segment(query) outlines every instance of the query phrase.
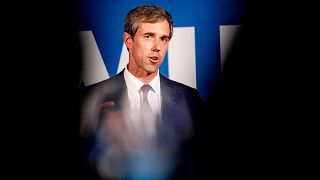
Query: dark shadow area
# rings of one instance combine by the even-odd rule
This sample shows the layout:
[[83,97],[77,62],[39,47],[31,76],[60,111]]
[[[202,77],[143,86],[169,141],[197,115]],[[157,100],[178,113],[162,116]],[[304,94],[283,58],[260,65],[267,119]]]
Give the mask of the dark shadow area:
[[[75,24],[74,5],[72,1],[35,1],[22,3],[23,9],[15,14],[19,22],[23,19],[23,29],[18,29],[19,33],[25,36],[17,42],[18,47],[15,51],[17,57],[16,61],[21,81],[16,87],[19,92],[18,110],[15,113],[20,120],[24,122],[20,125],[23,129],[23,153],[24,157],[23,161],[23,174],[25,179],[75,179],[73,175],[77,168],[79,160],[77,156],[78,152],[77,146],[79,125],[78,118],[78,107],[79,73],[81,54],[80,47]],[[17,20],[12,18],[12,21]]]
[[312,5],[301,1],[289,1],[285,2],[271,1],[248,1],[243,20],[243,25],[229,54],[217,84],[210,97],[208,107],[209,114],[208,118],[207,141],[212,146],[206,145],[208,167],[207,175],[219,179],[232,179],[236,178],[255,179],[314,179],[319,178],[319,155],[320,149],[316,145],[319,140],[319,132],[315,122],[319,119],[317,105],[319,92],[316,87],[318,67],[316,62],[319,57],[315,37],[318,33],[315,29],[316,15]]

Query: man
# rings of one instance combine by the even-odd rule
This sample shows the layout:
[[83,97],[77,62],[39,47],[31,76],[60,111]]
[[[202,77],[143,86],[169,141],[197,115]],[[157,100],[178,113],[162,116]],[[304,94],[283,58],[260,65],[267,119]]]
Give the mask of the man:
[[115,76],[109,79],[86,88],[82,105],[82,134],[91,139],[88,151],[89,163],[97,171],[100,178],[155,178],[159,179],[178,178],[191,178],[195,176],[194,168],[195,164],[194,153],[195,139],[197,135],[196,123],[201,113],[202,101],[197,90],[177,82],[168,79],[159,73],[159,68],[168,49],[169,42],[173,34],[173,22],[170,14],[162,8],[155,6],[140,6],[130,11],[125,20],[123,39],[129,53],[129,62],[124,70]]

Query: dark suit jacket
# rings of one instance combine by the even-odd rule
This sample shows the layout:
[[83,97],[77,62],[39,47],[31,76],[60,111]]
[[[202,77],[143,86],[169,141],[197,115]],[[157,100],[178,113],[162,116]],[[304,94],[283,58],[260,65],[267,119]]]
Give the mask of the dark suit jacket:
[[[197,145],[196,139],[198,135],[199,123],[201,119],[203,104],[202,100],[197,90],[188,86],[182,84],[168,79],[160,74],[161,92],[162,99],[161,108],[162,110],[161,119],[157,125],[158,143],[160,147],[177,151],[177,165],[173,174],[173,179],[182,178],[193,178],[196,174],[196,166],[195,149]],[[101,114],[100,107],[103,102],[110,101],[115,102],[114,110],[119,110],[123,108],[125,102],[128,100],[127,89],[124,77],[124,70],[115,76],[109,79],[93,85],[86,87],[84,91],[84,96],[83,109],[86,119],[81,123],[85,126],[84,130],[89,136],[94,134],[100,122],[97,117]],[[96,107],[93,111],[91,107]],[[91,108],[91,111],[86,111]]]

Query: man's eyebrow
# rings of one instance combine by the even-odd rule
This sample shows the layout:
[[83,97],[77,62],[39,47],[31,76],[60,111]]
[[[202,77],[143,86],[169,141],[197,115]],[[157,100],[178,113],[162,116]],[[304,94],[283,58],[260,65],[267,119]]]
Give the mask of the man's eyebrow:
[[[151,36],[155,36],[155,33],[151,32],[147,32],[141,35],[143,35],[143,36],[147,35]],[[169,36],[167,35],[161,35],[160,38],[169,38]]]
[[169,38],[169,36],[167,35],[162,35],[161,38]]
[[151,32],[147,32],[142,35],[145,35],[154,36],[156,34]]

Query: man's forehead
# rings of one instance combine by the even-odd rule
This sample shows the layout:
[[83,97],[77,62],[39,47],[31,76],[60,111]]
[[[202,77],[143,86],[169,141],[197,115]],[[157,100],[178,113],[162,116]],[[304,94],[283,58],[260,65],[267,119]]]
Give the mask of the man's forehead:
[[145,22],[141,22],[139,23],[137,31],[140,32],[148,31],[152,30],[156,32],[160,32],[162,30],[167,31],[167,33],[170,33],[170,29],[169,24],[166,20],[162,20],[164,21],[161,21],[153,23]]

